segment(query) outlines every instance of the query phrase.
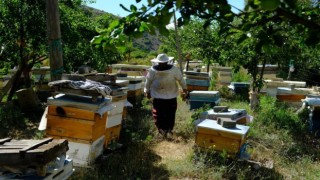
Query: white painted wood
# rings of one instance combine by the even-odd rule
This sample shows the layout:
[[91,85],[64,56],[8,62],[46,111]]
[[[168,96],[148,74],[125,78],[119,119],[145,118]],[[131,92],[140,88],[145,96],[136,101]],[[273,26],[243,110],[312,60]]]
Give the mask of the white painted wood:
[[214,121],[212,120],[207,119],[201,122],[197,125],[197,129],[200,128],[205,128],[214,130],[219,131],[231,133],[236,134],[242,135],[241,136],[243,139],[245,136],[248,132],[250,127],[249,126],[239,125],[237,124],[235,128],[225,128],[218,124],[217,121]]
[[114,109],[111,110],[108,114],[108,116],[111,116],[122,113],[123,111],[124,105],[126,101],[126,99],[123,100],[115,102],[113,102],[114,107],[115,105]]
[[105,136],[103,135],[91,144],[87,144],[69,141],[69,151],[68,149],[67,154],[74,162],[74,166],[83,166],[85,167],[91,165],[95,160],[95,159],[103,153],[104,146]]
[[122,113],[113,115],[109,116],[108,114],[107,124],[106,122],[106,128],[110,128],[121,124],[122,122]]
[[142,82],[134,84],[129,84],[128,87],[129,90],[137,90],[142,88]]

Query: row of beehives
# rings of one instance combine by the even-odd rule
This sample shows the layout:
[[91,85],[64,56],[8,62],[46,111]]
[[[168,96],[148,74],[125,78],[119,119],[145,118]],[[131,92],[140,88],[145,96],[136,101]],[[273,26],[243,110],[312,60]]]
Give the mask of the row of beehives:
[[118,78],[116,81],[116,85],[122,87],[129,87],[121,93],[119,92],[115,95],[99,98],[94,103],[91,98],[87,96],[61,94],[48,98],[47,102],[48,106],[46,116],[47,120],[46,133],[47,137],[61,138],[69,140],[69,149],[67,153],[74,161],[75,165],[82,166],[86,166],[92,164],[96,158],[102,154],[104,150],[113,147],[118,144],[123,120],[126,116],[126,104],[136,104],[141,100],[142,92],[142,83],[143,79],[126,77],[127,78]]

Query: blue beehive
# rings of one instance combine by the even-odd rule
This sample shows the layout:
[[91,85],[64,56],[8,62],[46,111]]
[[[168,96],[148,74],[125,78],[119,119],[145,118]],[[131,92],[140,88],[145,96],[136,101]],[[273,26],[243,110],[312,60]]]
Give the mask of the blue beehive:
[[186,79],[186,84],[188,85],[203,86],[209,86],[210,84],[210,80],[206,80],[192,79]]
[[189,103],[190,101],[190,110],[199,108],[205,105],[205,104],[209,104],[211,108],[212,107],[218,105],[220,101],[220,95],[219,91],[191,91],[190,94]]

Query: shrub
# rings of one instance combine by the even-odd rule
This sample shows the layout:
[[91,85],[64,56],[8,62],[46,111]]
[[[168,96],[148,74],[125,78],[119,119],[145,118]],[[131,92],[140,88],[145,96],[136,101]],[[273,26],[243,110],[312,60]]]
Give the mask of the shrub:
[[295,113],[295,109],[289,106],[287,103],[279,102],[273,97],[267,96],[262,96],[260,100],[260,107],[259,112],[256,117],[256,120],[262,122],[260,123],[269,124],[274,124],[276,128],[289,130],[290,132],[297,133],[302,131],[306,128],[305,127],[304,123],[300,120],[299,115]]

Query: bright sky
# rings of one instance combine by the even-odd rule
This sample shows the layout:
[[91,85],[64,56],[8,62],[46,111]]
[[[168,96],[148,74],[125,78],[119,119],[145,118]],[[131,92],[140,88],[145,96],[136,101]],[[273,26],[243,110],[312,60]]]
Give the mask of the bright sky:
[[[110,13],[123,17],[129,14],[127,11],[123,10],[120,6],[120,4],[122,4],[129,9],[129,8],[131,4],[135,4],[138,6],[136,7],[140,7],[139,5],[146,1],[147,0],[142,0],[140,3],[136,4],[135,1],[136,0],[96,0],[96,3],[90,4],[88,2],[88,6]],[[244,7],[244,0],[228,0],[229,3],[239,9],[243,9]],[[237,12],[236,10],[233,11]]]

